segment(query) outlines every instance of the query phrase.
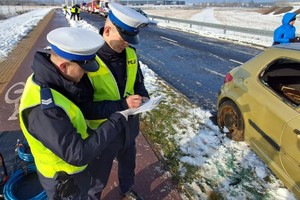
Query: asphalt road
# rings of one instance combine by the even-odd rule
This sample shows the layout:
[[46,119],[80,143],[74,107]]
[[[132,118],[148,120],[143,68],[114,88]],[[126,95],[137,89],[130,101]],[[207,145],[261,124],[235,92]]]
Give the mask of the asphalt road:
[[[227,72],[252,58],[257,55],[263,50],[227,42],[212,38],[202,37],[201,36],[174,30],[159,27],[154,24],[150,25],[140,30],[140,44],[134,46],[137,50],[138,55],[140,60],[172,86],[189,98],[188,99],[202,108],[215,112],[216,106],[217,94]],[[102,27],[105,19],[99,16],[86,13],[82,13],[82,18],[94,26],[98,27]]]

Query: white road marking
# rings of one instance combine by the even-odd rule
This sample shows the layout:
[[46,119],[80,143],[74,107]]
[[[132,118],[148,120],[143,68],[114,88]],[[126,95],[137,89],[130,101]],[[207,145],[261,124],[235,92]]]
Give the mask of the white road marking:
[[175,43],[179,43],[177,41],[167,38],[166,37],[160,36],[161,38],[169,41]]
[[218,72],[207,68],[202,68],[205,70],[213,74],[223,77],[227,76]]
[[230,59],[228,60],[239,64],[243,64],[244,63],[233,59]]
[[[18,119],[19,107],[20,99],[23,92],[24,87],[25,87],[25,83],[23,82],[18,82],[11,86],[7,91],[5,95],[5,102],[9,104],[14,104],[15,106],[13,114],[7,119],[9,120],[16,120]],[[13,94],[20,94],[17,98],[13,99],[10,99],[10,93],[13,92]],[[23,86],[23,88],[21,89],[15,89],[16,85],[17,86],[19,85]]]

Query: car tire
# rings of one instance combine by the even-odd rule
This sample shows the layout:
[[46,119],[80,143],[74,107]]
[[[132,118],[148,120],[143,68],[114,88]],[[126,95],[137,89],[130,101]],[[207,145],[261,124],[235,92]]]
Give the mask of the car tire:
[[229,138],[236,141],[244,141],[244,120],[242,115],[238,107],[234,102],[230,100],[225,101],[220,104],[217,115],[217,123],[222,133],[223,132],[224,134],[224,128],[226,128],[229,132],[225,135]]

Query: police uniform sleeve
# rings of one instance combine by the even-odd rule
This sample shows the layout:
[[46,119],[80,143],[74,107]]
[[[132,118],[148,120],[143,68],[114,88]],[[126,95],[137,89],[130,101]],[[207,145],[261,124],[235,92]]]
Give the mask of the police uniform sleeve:
[[126,122],[125,117],[120,114],[113,114],[110,119],[101,126],[96,131],[91,133],[88,138],[82,139],[80,135],[73,126],[65,112],[61,108],[57,107],[43,110],[39,107],[35,107],[29,114],[27,120],[27,124],[29,132],[55,154],[65,161],[76,166],[81,166],[87,164],[96,157],[101,154],[101,152],[111,141],[117,137],[122,137],[121,132],[123,129]]

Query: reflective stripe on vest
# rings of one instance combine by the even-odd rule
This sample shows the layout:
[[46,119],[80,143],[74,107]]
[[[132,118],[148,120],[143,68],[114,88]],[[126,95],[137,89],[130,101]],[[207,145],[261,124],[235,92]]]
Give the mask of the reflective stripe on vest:
[[[96,60],[100,67],[98,71],[94,72],[89,72],[88,75],[93,86],[94,90],[94,101],[111,100],[119,100],[124,97],[129,96],[126,94],[134,94],[134,86],[136,79],[137,72],[138,66],[136,53],[133,48],[128,47],[126,50],[126,65],[127,63],[126,69],[127,77],[125,89],[124,93],[121,97],[116,80],[109,69],[101,59],[96,55]],[[100,119],[98,120],[87,120],[87,123],[90,128],[95,130],[98,126],[107,119]]]
[[[83,171],[88,165],[77,167],[79,166],[74,166],[67,163],[57,156],[50,150],[44,146],[41,142],[34,138],[27,129],[24,122],[25,112],[28,108],[32,108],[41,104],[40,86],[33,82],[31,75],[27,80],[20,102],[19,112],[20,126],[27,141],[29,145],[34,158],[35,163],[38,170],[42,175],[48,178],[53,178],[56,172],[60,171],[64,171],[69,174],[74,174]],[[51,92],[56,106],[62,108],[66,113],[70,119],[71,122],[83,139],[88,138],[87,129],[84,117],[79,108],[75,104],[59,93],[51,88]]]

